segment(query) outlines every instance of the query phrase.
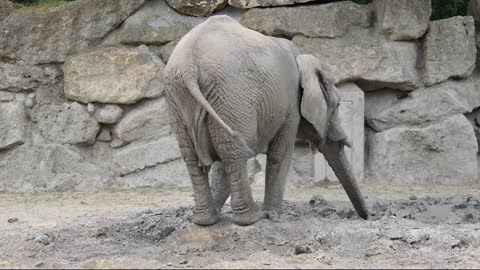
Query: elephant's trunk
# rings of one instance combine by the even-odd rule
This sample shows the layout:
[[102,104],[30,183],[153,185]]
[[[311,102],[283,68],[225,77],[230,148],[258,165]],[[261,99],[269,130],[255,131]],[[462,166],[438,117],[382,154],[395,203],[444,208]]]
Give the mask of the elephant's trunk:
[[364,219],[368,219],[368,211],[361,193],[359,189],[357,181],[355,177],[350,163],[347,157],[345,152],[343,143],[339,142],[330,142],[320,148],[323,149],[319,149],[324,155],[328,163],[332,168],[337,177],[345,190],[358,215]]

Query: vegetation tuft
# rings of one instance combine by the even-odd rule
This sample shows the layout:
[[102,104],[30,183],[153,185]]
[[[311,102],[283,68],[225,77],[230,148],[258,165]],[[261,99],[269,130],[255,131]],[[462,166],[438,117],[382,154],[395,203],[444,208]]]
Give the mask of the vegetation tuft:
[[[431,20],[438,20],[455,16],[466,16],[468,8],[468,0],[432,0],[432,11]],[[11,0],[16,3],[19,11],[24,10],[39,9],[46,9],[58,6],[66,2],[73,1],[75,0]],[[373,1],[371,0],[351,0],[358,4],[367,4]]]
[[[456,16],[467,16],[468,4],[469,0],[432,0],[432,14],[430,20],[438,20]],[[371,0],[351,0],[358,4],[367,4],[373,1]],[[387,1],[383,0],[381,1]]]
[[32,10],[44,10],[62,5],[63,3],[71,1],[75,1],[73,0],[13,0],[11,1],[15,3],[17,13],[18,12],[22,12]]

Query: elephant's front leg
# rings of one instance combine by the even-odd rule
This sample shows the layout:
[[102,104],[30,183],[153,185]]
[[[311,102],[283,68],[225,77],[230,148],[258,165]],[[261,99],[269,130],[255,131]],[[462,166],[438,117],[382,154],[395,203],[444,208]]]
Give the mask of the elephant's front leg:
[[247,159],[240,159],[238,160],[234,160],[224,161],[225,171],[231,182],[231,205],[233,212],[233,221],[239,225],[249,225],[254,223],[263,218],[263,213],[255,201],[254,201],[248,180],[247,173]]
[[283,202],[286,179],[293,153],[297,129],[297,120],[294,118],[283,126],[276,135],[270,144],[267,154],[267,164],[266,171],[264,205],[263,209],[266,217],[272,220],[278,220],[280,216],[282,204]]

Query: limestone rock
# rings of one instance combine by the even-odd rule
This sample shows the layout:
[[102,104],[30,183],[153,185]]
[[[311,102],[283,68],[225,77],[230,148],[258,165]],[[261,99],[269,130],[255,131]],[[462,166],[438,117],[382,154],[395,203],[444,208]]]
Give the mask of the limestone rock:
[[196,25],[202,22],[204,19],[180,15],[163,0],[150,0],[131,16],[126,19],[119,27],[111,32],[105,39],[104,44],[120,44],[137,45],[141,44],[154,45],[161,45],[177,39],[184,35]]
[[136,104],[134,108],[124,114],[124,115],[112,130],[113,134],[116,139],[126,143],[145,138],[160,137],[167,136],[170,132],[168,108],[164,97],[152,100],[147,100]]
[[112,141],[111,132],[111,131],[110,127],[106,126],[102,126],[100,131],[97,137],[97,140],[100,141],[104,142],[108,142]]
[[119,175],[126,175],[162,164],[181,158],[181,154],[175,137],[171,136],[167,136],[148,143],[139,143],[133,144],[120,148],[113,156],[113,170]]
[[93,190],[106,187],[111,178],[110,172],[104,168],[95,164],[83,157],[73,146],[54,144],[37,145],[24,143],[25,144],[1,153],[0,156],[0,192],[29,192],[79,190]]
[[148,48],[159,57],[163,62],[167,63],[174,49],[180,40],[181,39],[178,39],[161,46],[152,46]]
[[10,148],[16,145],[20,145],[24,143],[27,123],[27,115],[23,104],[19,102],[9,102],[5,103],[0,103],[0,151],[6,149]]
[[404,90],[411,90],[418,87],[420,78],[419,73],[416,67],[417,55],[417,44],[413,42],[388,41],[383,37],[374,33],[369,29],[360,29],[348,32],[345,36],[333,39],[329,38],[309,38],[302,36],[294,36],[293,41],[302,53],[312,54],[318,58],[331,69],[336,78],[337,82],[353,80],[360,80],[359,86],[363,88],[366,84],[365,90],[373,90],[385,87],[389,87]]
[[152,167],[130,174],[116,178],[115,182],[126,187],[160,187],[164,188],[166,186],[187,187],[191,187],[191,181],[185,164],[182,159],[177,159],[172,161]]
[[117,103],[124,104],[133,103],[143,98],[152,98],[160,96],[163,91],[163,70],[165,66],[161,60],[150,52],[146,46],[141,46],[135,49],[131,49],[122,47],[113,47],[103,48],[69,58],[65,63],[64,68],[64,89],[66,98],[86,103],[90,102],[113,103]]
[[218,10],[223,9],[227,4],[227,0],[205,0],[201,1],[193,0],[166,0],[168,4],[180,13],[187,15],[196,16],[207,16]]
[[292,37],[296,35],[301,35],[309,37],[328,37],[330,38],[342,36],[353,26],[367,27],[371,25],[372,10],[370,5],[362,5],[356,4],[350,1],[345,1],[330,4],[309,6],[291,7],[252,9],[246,12],[242,17],[241,22],[244,26],[268,35]]
[[[308,145],[302,142],[296,144],[287,176],[287,184],[299,185],[308,184],[312,184],[318,182],[314,177],[314,171],[313,154]],[[267,157],[265,154],[260,154],[249,159],[247,163],[248,175],[251,184],[261,186],[265,186],[265,181]]]
[[100,129],[99,123],[87,112],[86,107],[76,102],[67,102],[60,105],[45,105],[37,107],[33,115],[41,134],[49,140],[70,144],[93,144]]
[[35,103],[38,105],[57,104],[63,104],[66,100],[64,97],[64,93],[63,80],[60,80],[57,84],[53,85],[40,85],[35,91]]
[[31,108],[35,105],[36,101],[36,94],[34,93],[30,93],[29,95],[28,93],[27,99],[25,101],[25,106],[30,109]]
[[5,58],[22,59],[32,63],[64,62],[67,56],[80,52],[97,43],[108,33],[123,21],[146,1],[144,0],[85,0],[69,2],[49,9],[34,9],[26,11],[12,13],[9,17],[0,22],[0,56]]
[[231,6],[235,6],[235,7],[247,9],[247,8],[262,7],[269,7],[278,6],[293,5],[299,3],[305,3],[315,1],[317,0],[228,0],[228,2]]
[[97,106],[93,103],[88,103],[87,106],[87,110],[90,114],[94,114],[96,110]]
[[365,108],[365,117],[368,124],[377,132],[401,125],[417,125],[437,121],[450,116],[458,114],[465,114],[480,106],[480,96],[478,90],[480,86],[480,74],[476,74],[466,79],[446,82],[429,87],[418,89],[408,94],[391,90],[384,90],[368,93],[366,97]]
[[[266,166],[267,158],[266,154],[259,154],[249,159],[249,162],[251,163],[247,163],[247,169],[249,173],[248,177],[251,184],[261,186],[265,186],[265,178]],[[289,181],[290,180],[287,180],[287,185]],[[292,169],[291,167],[290,170]]]
[[475,37],[475,30],[473,18],[469,16],[465,17],[456,16],[451,18],[431,22],[424,40],[423,49],[424,53],[423,57],[424,65],[424,80],[426,85],[432,85],[446,80],[451,77],[458,78],[464,78],[470,75],[475,67],[476,54]]
[[376,18],[377,23],[382,32],[388,36],[393,40],[411,40],[420,38],[426,32],[432,11],[431,4],[431,0],[375,0],[374,2]]
[[0,21],[1,21],[9,15],[14,11],[14,6],[13,2],[12,2],[8,0],[0,0]]
[[291,184],[310,184],[314,183],[314,162],[313,155],[308,144],[299,144],[297,143],[293,154],[292,159],[289,170],[287,176],[287,181]]
[[0,102],[6,102],[13,101],[15,98],[15,94],[7,91],[1,91],[0,89]]
[[477,143],[473,129],[468,120],[462,115],[456,115],[437,123],[424,127],[397,127],[378,133],[369,132],[368,139],[369,148],[367,162],[368,178],[370,182],[407,185],[416,184],[447,184],[451,185],[472,183],[477,180],[478,175],[477,160]]
[[94,115],[95,118],[98,122],[108,124],[113,124],[117,122],[120,118],[122,116],[123,110],[120,106],[113,104],[109,104],[101,106],[95,110]]
[[48,66],[44,67],[40,67],[22,64],[11,64],[3,62],[0,62],[0,89],[7,90],[15,92],[20,91],[33,90],[41,84],[52,84],[56,83],[57,79],[60,75],[60,73],[56,68]]

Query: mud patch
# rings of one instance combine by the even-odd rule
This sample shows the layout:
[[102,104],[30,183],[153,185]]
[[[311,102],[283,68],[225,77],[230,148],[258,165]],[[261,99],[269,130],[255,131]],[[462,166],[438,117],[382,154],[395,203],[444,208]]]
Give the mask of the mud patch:
[[227,205],[222,212],[222,220],[217,224],[206,228],[192,224],[192,207],[151,207],[135,213],[93,217],[88,215],[79,217],[47,230],[36,227],[27,227],[23,230],[9,231],[0,236],[0,267],[31,267],[37,264],[51,268],[87,267],[94,268],[116,267],[177,268],[220,268],[229,267],[260,268],[315,268],[336,267],[345,268],[400,267],[471,268],[480,267],[480,198],[471,196],[408,198],[396,201],[367,198],[373,217],[367,221],[359,218],[347,201],[328,201],[318,195],[313,195],[310,200],[285,201],[281,218],[277,221],[262,220],[252,226],[242,227],[234,225],[231,220],[231,210]]

